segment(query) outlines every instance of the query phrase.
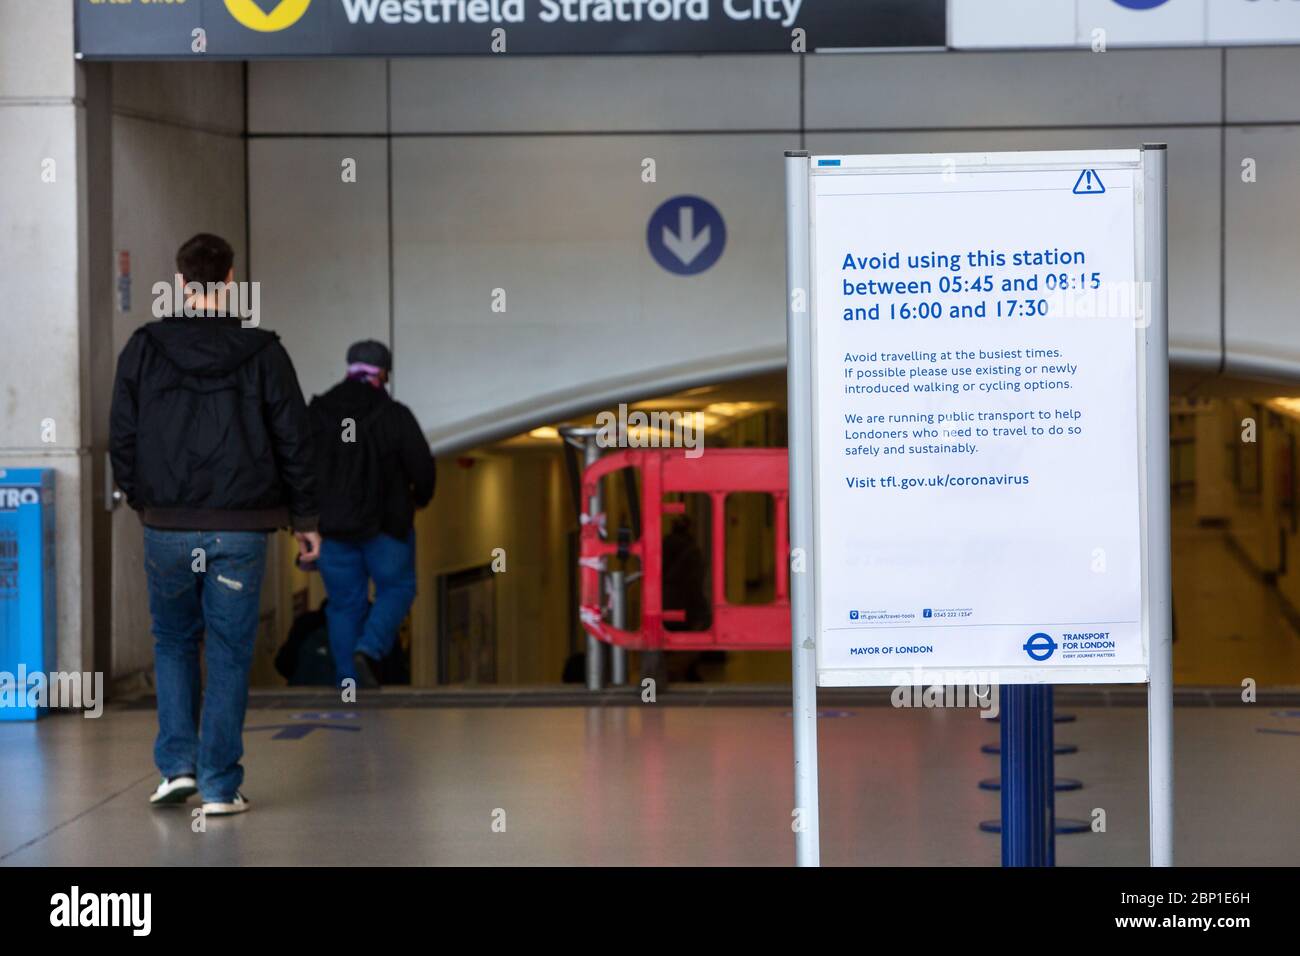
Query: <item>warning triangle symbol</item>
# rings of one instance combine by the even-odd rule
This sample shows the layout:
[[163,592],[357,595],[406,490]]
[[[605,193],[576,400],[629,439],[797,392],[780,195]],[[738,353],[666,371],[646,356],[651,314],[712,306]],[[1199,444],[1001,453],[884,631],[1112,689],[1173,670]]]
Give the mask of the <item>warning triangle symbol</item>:
[[1098,175],[1094,170],[1088,169],[1082,171],[1072,193],[1077,195],[1104,194],[1106,190]]

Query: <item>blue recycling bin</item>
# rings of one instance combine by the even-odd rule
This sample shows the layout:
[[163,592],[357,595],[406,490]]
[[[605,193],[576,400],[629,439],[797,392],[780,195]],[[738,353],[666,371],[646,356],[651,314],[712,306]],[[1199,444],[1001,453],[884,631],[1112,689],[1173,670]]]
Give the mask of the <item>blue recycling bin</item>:
[[32,690],[34,674],[49,675],[55,667],[56,625],[54,488],[55,473],[49,469],[0,469],[0,721],[35,720],[48,708],[37,706]]

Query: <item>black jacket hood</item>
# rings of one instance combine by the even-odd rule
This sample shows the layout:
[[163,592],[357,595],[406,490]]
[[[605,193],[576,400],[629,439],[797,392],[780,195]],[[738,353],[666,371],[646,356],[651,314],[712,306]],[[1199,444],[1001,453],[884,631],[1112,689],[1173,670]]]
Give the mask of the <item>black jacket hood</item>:
[[391,400],[386,389],[374,387],[365,382],[356,380],[344,380],[323,394],[312,399],[312,404],[331,414],[365,412],[386,401]]
[[146,324],[144,332],[167,359],[186,374],[205,377],[224,377],[239,368],[278,338],[275,333],[257,328],[243,328],[237,317],[171,317]]

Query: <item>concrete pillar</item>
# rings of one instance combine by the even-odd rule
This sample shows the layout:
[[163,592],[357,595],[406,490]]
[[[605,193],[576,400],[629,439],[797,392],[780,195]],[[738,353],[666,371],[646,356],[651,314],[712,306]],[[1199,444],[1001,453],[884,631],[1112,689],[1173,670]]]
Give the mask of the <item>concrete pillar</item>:
[[1227,421],[1231,413],[1230,403],[1219,400],[1213,400],[1197,408],[1195,420],[1195,513],[1198,523],[1211,524],[1227,521],[1232,512],[1232,494],[1228,441],[1230,430]]
[[87,388],[93,352],[90,336],[90,289],[85,76],[73,57],[73,4],[30,0],[10,0],[0,6],[0,175],[0,209],[4,210],[0,239],[0,289],[5,290],[0,319],[3,342],[0,359],[0,467],[51,467],[56,476],[58,669],[94,670],[92,507],[95,492]]

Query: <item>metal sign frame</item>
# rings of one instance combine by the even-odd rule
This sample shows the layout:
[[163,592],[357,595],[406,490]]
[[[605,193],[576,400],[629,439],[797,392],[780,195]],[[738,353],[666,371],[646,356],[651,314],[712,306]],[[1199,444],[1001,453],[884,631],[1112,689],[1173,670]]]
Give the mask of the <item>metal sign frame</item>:
[[[1168,459],[1168,383],[1166,146],[1151,143],[1132,153],[1141,169],[1135,214],[1136,280],[1151,290],[1146,317],[1135,329],[1138,416],[1139,512],[1142,569],[1141,626],[1147,653],[1150,827],[1150,861],[1153,866],[1172,866],[1172,673]],[[812,211],[813,159],[807,151],[786,152],[787,250],[787,305],[791,536],[792,566],[805,572],[791,574],[796,863],[801,866],[818,865],[820,859],[816,717],[817,658],[816,539],[814,318],[816,297],[812,269],[815,229]],[[924,171],[976,166],[1036,169],[1067,163],[1118,161],[1117,151],[1082,151],[859,157],[833,157],[841,170],[847,160],[856,169]],[[1078,674],[1092,668],[1072,668],[1068,675],[992,667],[999,675],[1015,670],[1010,683],[1044,683],[1062,679],[1128,682],[1144,680],[1141,674]]]

